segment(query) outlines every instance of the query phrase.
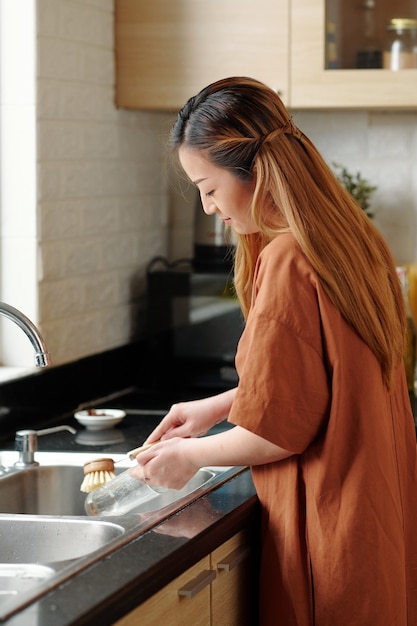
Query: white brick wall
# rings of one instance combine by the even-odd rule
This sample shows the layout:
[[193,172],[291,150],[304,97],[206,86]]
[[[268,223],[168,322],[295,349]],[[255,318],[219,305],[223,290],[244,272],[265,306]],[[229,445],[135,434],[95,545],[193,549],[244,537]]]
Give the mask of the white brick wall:
[[[31,7],[37,10],[37,39],[36,114],[33,96],[25,91],[21,111],[17,97],[2,99],[3,114],[12,108],[15,123],[7,123],[3,133],[21,141],[20,168],[29,161],[14,187],[19,201],[8,203],[2,214],[2,289],[6,284],[15,301],[9,301],[39,322],[55,365],[125,344],[130,340],[139,319],[139,329],[143,328],[142,301],[147,263],[155,255],[167,255],[171,260],[192,255],[193,216],[195,195],[185,188],[185,198],[171,189],[185,186],[177,181],[167,182],[164,144],[173,115],[117,110],[114,105],[113,0],[2,0],[3,6],[23,4],[20,10],[28,21]],[[328,162],[336,161],[361,172],[379,187],[373,198],[379,224],[399,262],[417,257],[415,218],[417,214],[417,113],[332,113],[294,112],[296,121],[318,146]],[[8,364],[32,364],[32,347],[19,330],[6,349]],[[30,135],[25,126],[32,114],[36,121],[36,184],[30,179]],[[6,338],[14,336],[9,327]],[[13,73],[12,79],[22,88]]]
[[135,318],[140,318],[146,265],[152,256],[167,253],[167,196],[161,144],[167,129],[167,115],[117,110],[114,105],[113,1],[38,0],[38,68],[37,72],[38,176],[38,238],[41,250],[42,268],[39,285],[39,321],[55,363],[65,362],[127,343],[136,329]]

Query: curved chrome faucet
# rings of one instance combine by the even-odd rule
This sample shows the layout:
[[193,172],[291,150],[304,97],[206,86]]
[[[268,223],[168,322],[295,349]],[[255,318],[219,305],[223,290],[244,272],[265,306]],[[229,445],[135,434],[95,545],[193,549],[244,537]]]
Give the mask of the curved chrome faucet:
[[34,324],[21,312],[17,309],[3,302],[0,302],[0,315],[2,315],[14,322],[23,330],[31,342],[35,350],[35,363],[37,367],[45,367],[51,364],[51,360],[44,341],[40,333]]

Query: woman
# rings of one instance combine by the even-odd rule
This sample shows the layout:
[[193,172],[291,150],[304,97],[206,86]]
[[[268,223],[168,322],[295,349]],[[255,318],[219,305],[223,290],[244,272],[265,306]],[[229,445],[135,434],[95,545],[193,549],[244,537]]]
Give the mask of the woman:
[[[291,626],[415,626],[417,622],[417,507],[416,438],[403,367],[405,325],[404,304],[391,253],[380,234],[337,180],[308,138],[297,128],[276,93],[250,78],[229,78],[210,85],[186,103],[172,129],[171,143],[188,178],[198,187],[206,214],[217,213],[236,234],[235,287],[247,322],[235,358],[240,381],[237,388],[210,398],[174,405],[147,441],[163,440],[139,455],[135,473],[156,484],[179,489],[200,467],[207,465],[250,465],[262,510],[262,557],[260,579],[260,624]],[[220,434],[197,438],[225,418],[236,426]]]

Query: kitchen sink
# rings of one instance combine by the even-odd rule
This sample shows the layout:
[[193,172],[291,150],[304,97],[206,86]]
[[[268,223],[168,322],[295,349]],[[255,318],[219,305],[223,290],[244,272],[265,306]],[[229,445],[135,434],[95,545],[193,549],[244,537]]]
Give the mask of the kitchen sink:
[[110,522],[59,517],[7,515],[0,515],[0,566],[5,563],[34,563],[51,564],[80,558],[97,550],[125,532],[122,526]]
[[[81,516],[86,514],[84,504],[87,495],[79,490],[84,476],[82,468],[84,461],[104,456],[102,455],[70,453],[62,453],[58,455],[54,453],[37,453],[36,458],[41,465],[10,473],[0,478],[0,513],[42,515]],[[187,484],[180,490],[164,490],[151,499],[128,512],[140,513],[158,510],[177,501],[209,483],[215,475],[215,470],[204,468],[197,472]],[[121,454],[118,460],[114,454],[112,459],[122,461],[117,467],[116,473],[121,472],[134,464]],[[6,460],[6,453],[0,453],[0,463]],[[61,464],[55,464],[59,460]]]
[[[124,515],[115,515],[108,517],[90,517],[86,515],[84,505],[86,494],[79,490],[83,477],[83,466],[86,461],[104,457],[103,453],[53,452],[36,452],[36,461],[40,464],[23,470],[13,467],[19,456],[15,451],[0,451],[0,465],[10,469],[0,476],[0,621],[5,619],[36,599],[124,545],[136,539],[200,497],[228,480],[246,468],[239,467],[215,467],[203,468],[180,490],[166,490]],[[117,463],[116,473],[122,472],[133,464],[126,455],[112,454],[111,458]]]
[[[80,516],[86,515],[84,505],[86,494],[80,491],[80,487],[83,480],[83,466],[86,461],[104,456],[95,454],[63,452],[37,452],[35,458],[39,465],[23,469],[16,469],[14,465],[18,457],[15,451],[0,451],[0,465],[10,469],[8,473],[0,477],[0,513],[18,514]],[[113,455],[112,458],[119,461],[118,471],[122,471],[133,463],[124,455]]]
[[85,515],[84,506],[85,494],[80,491],[80,487],[83,477],[82,471],[79,467],[69,466],[56,466],[46,467],[40,466],[14,473],[0,479],[0,513],[44,515]]
[[41,585],[48,579],[55,575],[55,570],[47,566],[30,563],[16,564],[11,563],[9,564],[0,564],[0,613],[5,612],[16,603],[16,597],[29,593]]
[[35,516],[29,515],[7,515],[0,515],[0,619],[3,619],[66,579],[74,569],[71,564],[80,562],[84,558],[98,551],[125,533],[125,528],[115,523],[103,521],[94,521],[87,518]]

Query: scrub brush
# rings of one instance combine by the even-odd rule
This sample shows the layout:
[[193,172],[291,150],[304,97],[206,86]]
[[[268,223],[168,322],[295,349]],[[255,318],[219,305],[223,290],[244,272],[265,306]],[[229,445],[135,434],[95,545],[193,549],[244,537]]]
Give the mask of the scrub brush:
[[[80,491],[88,493],[101,486],[106,484],[115,478],[115,462],[110,458],[100,458],[85,462],[84,465],[84,478],[80,487]],[[158,442],[153,442],[141,446],[128,452],[127,456],[132,460],[136,457],[138,453],[152,446]],[[122,459],[116,462],[121,462]]]

